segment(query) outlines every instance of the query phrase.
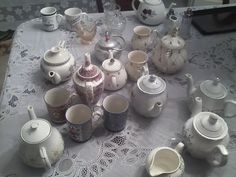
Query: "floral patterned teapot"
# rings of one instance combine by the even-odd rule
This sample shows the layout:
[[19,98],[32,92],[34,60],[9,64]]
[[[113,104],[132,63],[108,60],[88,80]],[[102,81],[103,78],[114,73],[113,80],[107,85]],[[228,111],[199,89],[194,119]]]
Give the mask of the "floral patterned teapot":
[[64,147],[64,142],[62,137],[60,133],[56,128],[52,127],[50,123],[46,120],[45,119],[37,118],[34,111],[32,106],[28,106],[28,110],[29,116],[31,120],[27,122],[22,126],[21,131],[21,140],[22,140],[20,145],[19,152],[20,156],[24,163],[32,167],[40,168],[44,167],[45,168],[50,168],[52,164],[53,164],[59,160],[63,153]]
[[135,11],[138,18],[142,23],[149,25],[157,25],[161,23],[166,17],[167,14],[174,4],[175,5],[176,5],[175,3],[171,3],[167,10],[162,1],[163,0],[139,0],[140,3],[137,9],[134,4],[136,0],[132,0],[132,7],[134,11]]
[[190,111],[194,111],[191,109],[194,107],[195,97],[201,97],[203,103],[202,107],[203,111],[208,111],[216,113],[221,115],[223,112],[225,117],[232,117],[236,115],[236,100],[230,99],[228,97],[228,92],[226,88],[223,84],[220,83],[220,79],[218,78],[213,79],[215,80],[206,80],[195,86],[193,78],[191,74],[188,73],[185,75],[187,79],[187,89],[188,103]]
[[75,64],[75,60],[71,53],[65,48],[65,41],[60,41],[58,46],[55,46],[45,52],[43,59],[41,61],[41,70],[45,78],[49,80],[54,84],[58,84],[64,81],[69,80],[74,72],[76,63]]
[[85,53],[85,62],[73,75],[73,80],[75,88],[81,98],[81,99],[84,103],[88,105],[92,105],[96,104],[99,100],[102,93],[103,93],[104,87],[104,81],[105,77],[103,72],[97,66],[92,64],[91,61],[90,53]]
[[182,38],[178,36],[178,28],[176,27],[168,34],[161,38],[159,43],[156,44],[154,51],[153,49],[153,54],[152,61],[159,71],[164,72],[162,73],[172,74],[178,71],[183,67],[186,62],[187,58],[187,52],[185,48],[185,42]]
[[228,156],[228,152],[226,147],[229,142],[228,126],[227,125],[223,118],[216,114],[211,112],[201,112],[202,102],[201,97],[196,97],[195,100],[194,110],[191,118],[187,120],[184,126],[183,130],[184,144],[186,145],[187,149],[192,156],[201,159],[205,159],[210,165],[215,166],[224,166],[227,162]]

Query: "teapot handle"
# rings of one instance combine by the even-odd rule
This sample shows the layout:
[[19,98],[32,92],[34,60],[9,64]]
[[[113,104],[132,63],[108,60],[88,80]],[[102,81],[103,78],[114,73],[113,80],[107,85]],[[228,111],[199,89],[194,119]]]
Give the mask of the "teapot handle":
[[86,95],[86,101],[89,105],[89,103],[93,103],[94,99],[94,91],[92,86],[87,84],[88,83],[85,83]]
[[40,157],[41,157],[45,167],[50,168],[51,168],[51,163],[48,157],[45,147],[40,147],[39,151],[40,153]]
[[223,145],[217,145],[210,153],[208,157],[207,158],[208,163],[213,166],[223,166],[227,163],[228,159],[228,152],[225,146]]
[[134,4],[136,0],[132,0],[132,8],[136,13],[137,9]]

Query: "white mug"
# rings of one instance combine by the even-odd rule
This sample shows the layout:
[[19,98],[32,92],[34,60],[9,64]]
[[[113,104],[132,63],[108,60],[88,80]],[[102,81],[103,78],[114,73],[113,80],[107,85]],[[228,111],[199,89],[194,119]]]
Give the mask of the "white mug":
[[42,17],[42,21],[44,28],[44,30],[49,31],[53,31],[57,29],[58,29],[59,25],[61,22],[63,18],[64,17],[60,14],[57,14],[57,9],[54,7],[45,7],[40,10],[40,12]]

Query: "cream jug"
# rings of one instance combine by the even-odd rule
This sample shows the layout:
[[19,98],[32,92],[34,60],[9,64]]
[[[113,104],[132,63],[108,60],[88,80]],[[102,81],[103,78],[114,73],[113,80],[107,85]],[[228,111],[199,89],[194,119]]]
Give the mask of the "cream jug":
[[206,80],[195,86],[194,81],[192,75],[188,73],[188,74],[185,75],[187,79],[187,89],[188,103],[190,111],[193,111],[191,107],[194,107],[195,97],[201,97],[202,99],[202,107],[203,111],[208,111],[216,113],[221,115],[223,112],[225,117],[232,117],[236,115],[236,100],[230,99],[228,97],[228,92],[225,86],[221,83],[220,84],[220,79],[216,77],[214,80]]
[[43,74],[44,77],[49,80],[54,84],[58,84],[64,81],[69,80],[74,72],[76,63],[75,64],[75,60],[71,53],[65,48],[65,41],[60,41],[58,46],[55,46],[45,52],[43,59],[41,61],[41,70]]
[[64,143],[63,139],[61,135],[57,129],[51,126],[51,125],[47,120],[39,118],[37,118],[35,114],[32,106],[28,106],[28,110],[29,116],[31,120],[25,123],[21,129],[21,139],[22,141],[20,145],[19,152],[20,156],[24,163],[30,166],[39,168],[43,167],[46,168],[50,168],[52,164],[53,164],[58,161],[61,156],[62,156],[64,148]]
[[184,161],[181,155],[182,151],[184,147],[184,144],[180,142],[180,144],[179,142],[175,148],[176,149],[173,149],[169,147],[162,147],[153,149],[148,156],[146,162],[146,169],[148,173],[151,177],[157,176],[166,177],[182,177],[184,173],[184,170],[185,166]]
[[132,105],[136,112],[146,117],[155,117],[159,116],[162,111],[167,100],[167,92],[166,85],[165,81],[161,78],[155,75],[144,75],[138,79],[137,83],[133,88],[132,92],[131,93],[131,101]]
[[216,114],[211,112],[201,112],[202,104],[202,100],[200,97],[196,97],[193,109],[193,113],[190,118],[186,122],[183,129],[183,139],[187,149],[193,157],[201,159],[205,159],[210,165],[215,166],[224,166],[227,162],[228,156],[228,152],[226,148],[229,142],[228,126],[227,125],[223,118]]
[[140,3],[137,9],[134,4],[136,0],[132,0],[132,7],[134,11],[135,11],[138,18],[142,23],[149,25],[157,25],[161,23],[166,17],[167,14],[174,4],[175,5],[176,5],[175,3],[171,3],[167,10],[162,1],[163,0],[139,0]]

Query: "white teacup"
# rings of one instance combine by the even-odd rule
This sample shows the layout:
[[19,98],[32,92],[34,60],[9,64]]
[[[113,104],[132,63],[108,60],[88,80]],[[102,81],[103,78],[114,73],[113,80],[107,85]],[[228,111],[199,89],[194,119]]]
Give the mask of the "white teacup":
[[148,63],[147,65],[148,59],[148,54],[145,52],[141,50],[135,50],[128,53],[128,61],[125,66],[130,79],[134,81],[137,81],[139,77],[149,74]]
[[59,25],[62,21],[63,20],[63,16],[61,14],[57,14],[57,9],[54,7],[45,7],[40,10],[40,12],[42,17],[42,21],[44,28],[44,30],[49,31],[53,31],[57,29],[58,29]]

